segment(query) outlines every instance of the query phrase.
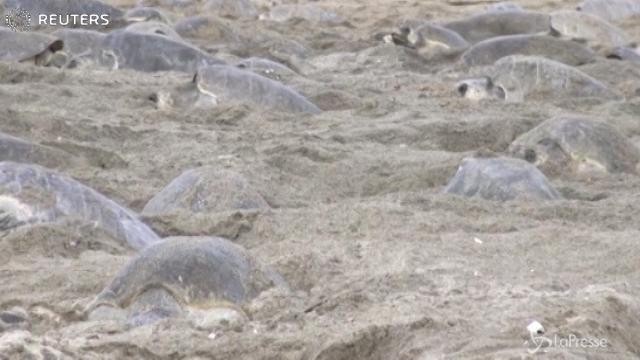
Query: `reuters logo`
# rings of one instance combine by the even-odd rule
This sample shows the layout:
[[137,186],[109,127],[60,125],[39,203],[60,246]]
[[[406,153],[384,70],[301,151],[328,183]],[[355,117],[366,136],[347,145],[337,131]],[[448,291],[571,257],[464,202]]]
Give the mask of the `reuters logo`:
[[11,9],[8,14],[5,15],[5,23],[8,28],[12,30],[17,32],[29,31],[31,27],[31,17],[30,13],[23,9]]

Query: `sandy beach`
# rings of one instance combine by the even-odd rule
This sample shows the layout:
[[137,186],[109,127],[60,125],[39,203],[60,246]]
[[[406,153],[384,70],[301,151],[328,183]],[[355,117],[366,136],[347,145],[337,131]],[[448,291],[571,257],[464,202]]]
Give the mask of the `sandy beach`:
[[[77,312],[97,295],[136,251],[94,226],[71,221],[21,227],[0,235],[0,311],[18,307],[29,313],[29,327],[0,333],[0,359],[304,359],[347,360],[368,359],[640,359],[640,179],[637,174],[614,173],[595,176],[549,176],[562,198],[556,201],[522,200],[499,202],[444,194],[443,189],[466,156],[504,155],[513,140],[551,117],[567,114],[585,115],[612,125],[640,147],[640,65],[602,57],[578,68],[623,95],[621,100],[563,99],[509,103],[496,99],[474,103],[456,95],[455,84],[470,73],[457,67],[454,60],[419,58],[410,49],[378,41],[375,34],[394,31],[403,20],[417,19],[442,22],[480,13],[490,2],[324,0],[308,2],[337,14],[339,20],[328,22],[296,19],[280,22],[230,16],[220,18],[220,30],[194,36],[187,41],[229,63],[252,56],[276,59],[293,70],[274,74],[276,79],[303,94],[323,111],[318,115],[270,111],[245,103],[222,103],[212,109],[159,107],[151,95],[191,82],[194,74],[86,68],[62,69],[0,61],[0,132],[74,155],[54,168],[137,213],[165,186],[186,170],[208,165],[241,174],[269,205],[266,209],[221,211],[200,216],[184,211],[140,218],[160,236],[220,236],[231,240],[283,276],[291,291],[272,288],[242,308],[249,319],[240,326],[217,331],[198,329],[185,319],[175,318],[132,328],[108,321],[86,321]],[[536,321],[544,326],[546,337],[606,339],[606,348],[550,346],[533,354],[528,325]],[[171,6],[168,0],[145,1],[164,10],[172,22],[203,12],[201,1],[182,1],[186,6]],[[579,1],[513,0],[528,10],[544,12],[575,8]],[[615,24],[640,43],[640,16]],[[132,0],[114,0],[106,2],[125,10],[138,4]],[[253,3],[258,14],[264,14],[270,4]]]

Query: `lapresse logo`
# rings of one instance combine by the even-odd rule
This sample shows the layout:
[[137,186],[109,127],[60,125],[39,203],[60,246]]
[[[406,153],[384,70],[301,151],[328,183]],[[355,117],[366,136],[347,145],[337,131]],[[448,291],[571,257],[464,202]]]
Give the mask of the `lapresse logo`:
[[30,31],[32,25],[41,26],[60,26],[64,27],[101,26],[107,26],[111,23],[109,14],[38,14],[34,16],[24,9],[11,9],[5,16],[5,25],[13,31]]

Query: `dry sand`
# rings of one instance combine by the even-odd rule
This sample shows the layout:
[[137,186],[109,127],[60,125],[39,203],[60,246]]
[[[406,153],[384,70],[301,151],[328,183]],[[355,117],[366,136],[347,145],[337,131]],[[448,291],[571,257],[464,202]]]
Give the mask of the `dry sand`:
[[[70,151],[89,161],[61,167],[62,171],[136,211],[180,172],[203,164],[241,172],[271,205],[272,210],[222,213],[206,218],[183,216],[144,219],[162,235],[216,235],[228,237],[280,272],[292,287],[291,295],[271,290],[246,308],[251,320],[241,328],[214,333],[197,329],[184,320],[166,320],[130,330],[109,322],[88,322],[77,319],[77,309],[91,300],[134,253],[94,228],[72,224],[36,226],[0,236],[0,310],[18,306],[28,311],[32,322],[28,332],[0,333],[0,358],[26,359],[29,352],[44,352],[71,359],[598,359],[640,359],[640,178],[635,175],[550,179],[567,199],[554,202],[515,201],[500,203],[447,196],[441,192],[463,157],[482,152],[502,153],[515,137],[554,115],[566,113],[587,114],[615,125],[640,146],[640,67],[605,59],[582,69],[628,96],[625,101],[567,100],[505,104],[497,101],[470,103],[454,96],[453,85],[461,75],[447,69],[452,63],[418,60],[400,47],[380,46],[372,38],[405,18],[452,19],[482,11],[486,3],[453,6],[444,1],[337,0],[313,2],[335,11],[347,21],[335,26],[296,21],[279,24],[249,20],[224,20],[249,38],[261,36],[295,40],[307,48],[305,57],[279,56],[303,74],[282,78],[327,111],[315,116],[268,112],[245,105],[223,104],[214,110],[157,110],[149,94],[190,80],[192,75],[173,73],[148,74],[125,71],[37,68],[29,65],[0,64],[0,132]],[[543,324],[547,336],[605,338],[607,349],[552,348],[534,355],[529,354],[527,325],[536,320]],[[283,52],[247,42],[242,46],[200,39],[194,42],[221,56],[270,55],[275,58]],[[535,11],[571,8],[578,2],[526,0],[516,2]],[[640,18],[621,24],[636,40],[640,40]],[[181,8],[169,13],[175,20],[190,11]],[[134,1],[113,1],[127,7]]]

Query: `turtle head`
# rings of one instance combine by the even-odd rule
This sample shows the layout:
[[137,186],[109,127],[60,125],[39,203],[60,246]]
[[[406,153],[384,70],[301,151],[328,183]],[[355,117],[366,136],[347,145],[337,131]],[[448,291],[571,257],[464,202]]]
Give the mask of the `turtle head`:
[[411,33],[411,29],[407,26],[403,26],[399,28],[399,32],[394,32],[387,35],[383,40],[388,43],[392,43],[396,45],[408,47],[413,49],[413,45],[410,40],[409,37]]
[[0,195],[0,231],[4,231],[12,229],[22,225],[26,223],[34,216],[32,210],[28,205],[24,204],[14,197],[4,195]]
[[503,100],[506,98],[505,89],[501,86],[496,86],[490,77],[486,76],[477,78],[467,79],[457,83],[456,86],[456,92],[461,97],[476,101],[484,99],[496,98]]
[[149,95],[148,99],[156,105],[157,109],[165,111],[175,109],[182,109],[194,107],[210,108],[217,104],[217,96],[207,89],[201,82],[200,74],[196,72],[190,82],[187,83],[170,90],[161,90]]
[[48,66],[52,61],[53,55],[57,52],[63,49],[64,45],[63,41],[58,39],[50,43],[48,47],[42,52],[36,55],[33,59],[36,65],[43,66]]
[[550,138],[545,137],[531,145],[517,145],[512,151],[514,155],[525,160],[530,163],[540,168],[544,172],[549,175],[557,175],[563,172],[570,162],[570,158],[569,157],[558,142]]

